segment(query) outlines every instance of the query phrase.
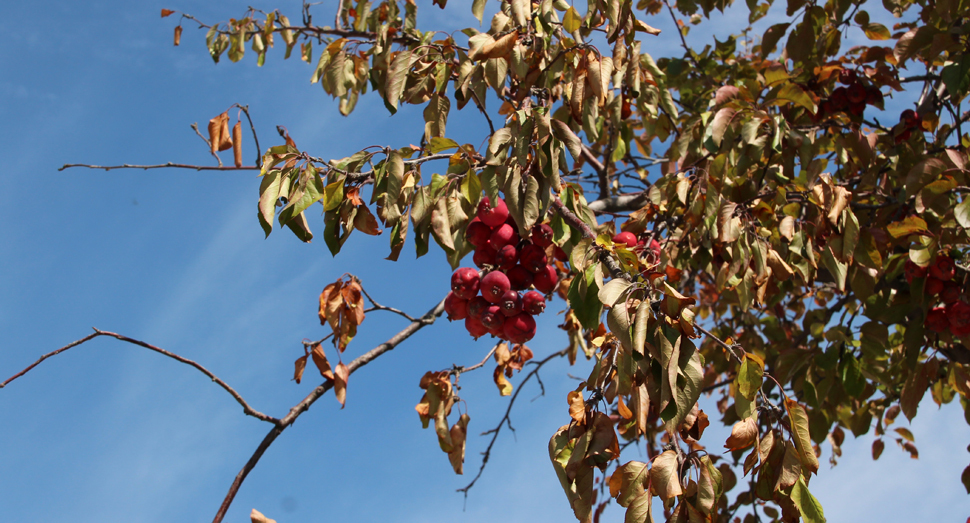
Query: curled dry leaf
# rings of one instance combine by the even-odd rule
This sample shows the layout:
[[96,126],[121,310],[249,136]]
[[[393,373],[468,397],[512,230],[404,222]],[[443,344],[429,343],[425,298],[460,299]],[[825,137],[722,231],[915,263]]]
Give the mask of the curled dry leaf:
[[754,419],[750,417],[733,424],[731,435],[727,440],[724,447],[732,451],[746,448],[754,444],[757,439],[758,433],[757,425]]
[[242,143],[242,137],[241,122],[237,121],[232,129],[232,139],[234,162],[235,167],[242,167],[242,151],[241,147]]
[[314,363],[323,377],[329,380],[334,380],[334,375],[330,365],[320,344],[314,344],[311,354]]
[[585,403],[581,392],[577,391],[570,391],[567,396],[567,401],[569,405],[569,415],[578,423],[582,423],[585,418]]
[[208,126],[209,139],[211,151],[214,154],[219,151],[227,150],[232,147],[232,143],[229,130],[228,121],[229,121],[228,112],[224,112],[210,120]]
[[301,383],[303,373],[307,364],[308,359],[308,355],[304,355],[296,360],[295,364],[294,379],[298,385]]
[[349,377],[349,369],[345,364],[341,362],[337,366],[334,372],[334,392],[337,399],[340,402],[342,410],[345,405],[347,384]]
[[174,46],[178,46],[180,45],[180,41],[183,29],[181,25],[175,27],[174,32]]

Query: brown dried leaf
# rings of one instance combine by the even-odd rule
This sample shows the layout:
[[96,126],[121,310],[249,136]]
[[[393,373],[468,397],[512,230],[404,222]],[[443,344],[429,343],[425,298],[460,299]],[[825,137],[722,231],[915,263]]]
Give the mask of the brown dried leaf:
[[168,9],[161,9],[161,17],[164,18],[169,16],[175,13],[176,11]]
[[298,385],[301,383],[303,373],[307,364],[308,359],[309,355],[304,355],[296,360],[295,364],[294,379]]
[[578,423],[583,423],[585,416],[585,403],[581,392],[577,391],[570,391],[567,396],[567,401],[569,405],[569,415]]
[[336,398],[340,402],[342,410],[345,405],[347,384],[349,377],[349,369],[343,362],[339,363],[334,372],[334,390]]
[[226,150],[232,147],[232,143],[229,130],[228,121],[229,121],[228,112],[224,112],[210,120],[208,125],[209,141],[212,154],[221,151]]
[[901,447],[909,453],[912,459],[918,459],[919,455],[916,446],[912,443],[908,441],[897,440],[898,443],[900,443]]
[[357,279],[352,279],[348,283],[344,285],[340,292],[344,302],[344,306],[350,313],[344,317],[355,325],[359,325],[364,320],[364,301],[361,287]]
[[647,463],[635,461],[631,461],[617,468],[611,476],[608,481],[611,496],[617,499],[617,502],[624,507],[628,507],[632,501],[645,492],[645,486],[649,478],[649,469]]
[[341,280],[338,279],[335,283],[329,284],[322,290],[319,300],[319,305],[318,316],[322,325],[328,325],[328,305],[331,300],[331,295],[339,293],[339,290],[342,284]]
[[232,132],[232,144],[234,159],[234,164],[237,168],[242,166],[242,139],[241,122],[237,121],[233,127]]
[[315,344],[311,352],[311,358],[323,377],[329,380],[334,380],[334,375],[330,365],[320,344]]
[[623,396],[618,396],[618,406],[617,408],[618,412],[622,418],[627,420],[632,419],[633,415],[632,411],[628,408],[623,399]]
[[456,474],[460,475],[463,474],[463,465],[465,454],[465,444],[467,433],[467,427],[470,417],[466,414],[462,414],[458,421],[450,430],[452,449],[448,454],[449,460]]
[[792,486],[797,482],[801,474],[801,462],[797,451],[791,442],[786,442],[785,446],[786,448],[784,458],[781,465],[781,470],[778,475],[774,490],[785,489]]
[[782,237],[786,238],[789,242],[793,240],[794,234],[795,219],[791,216],[785,216],[780,223],[779,228],[779,232]]
[[501,341],[496,347],[494,354],[494,358],[497,364],[504,367],[512,358],[511,352],[510,352],[507,344]]
[[493,373],[493,379],[499,390],[501,396],[508,396],[512,393],[513,387],[511,383],[506,378],[504,374],[505,366],[499,364]]
[[179,46],[180,44],[180,40],[182,33],[183,29],[181,25],[175,27],[174,32],[174,46]]
[[753,418],[749,417],[734,424],[732,428],[731,435],[727,440],[724,447],[732,451],[746,448],[752,445],[756,442],[758,434],[757,424]]
[[650,488],[653,493],[665,500],[681,495],[683,492],[679,479],[679,466],[677,453],[672,450],[666,450],[661,454],[654,458],[650,472]]

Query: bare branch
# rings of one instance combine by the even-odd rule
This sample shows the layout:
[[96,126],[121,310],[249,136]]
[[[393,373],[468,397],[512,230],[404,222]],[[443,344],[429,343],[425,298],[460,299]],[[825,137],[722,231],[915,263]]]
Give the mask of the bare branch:
[[149,165],[143,165],[125,164],[114,166],[105,166],[86,164],[66,164],[57,170],[62,171],[69,168],[76,167],[82,167],[92,169],[101,169],[108,171],[118,169],[147,169],[169,168],[192,169],[198,171],[210,170],[219,171],[235,171],[260,170],[259,166],[244,166],[240,167],[230,166],[202,166],[169,162],[165,164]]
[[494,429],[484,432],[482,435],[492,434],[492,437],[486,449],[482,454],[483,456],[481,465],[476,475],[469,484],[464,487],[456,490],[462,492],[467,499],[468,492],[481,476],[488,462],[492,448],[497,439],[503,425],[508,425],[510,429],[514,432],[510,420],[510,413],[520,392],[523,390],[525,384],[534,376],[538,376],[538,371],[547,363],[553,359],[565,356],[568,352],[568,347],[555,353],[551,354],[542,360],[528,363],[534,364],[535,368],[529,372],[519,385],[511,398],[508,406],[504,415]]
[[368,300],[372,303],[373,307],[365,310],[365,312],[369,312],[375,310],[382,310],[395,313],[404,317],[409,320],[413,322],[417,320],[408,314],[400,310],[395,308],[382,305],[376,302],[367,292],[361,284],[361,290]]
[[[290,409],[289,413],[266,435],[251,457],[236,476],[212,523],[221,523],[227,511],[244,480],[255,466],[263,454],[276,438],[318,399],[333,387],[333,381],[328,380],[320,385],[299,403]],[[433,323],[444,312],[444,299],[420,318],[414,321],[395,335],[383,343],[352,361],[348,366],[350,374],[392,349],[422,328]]]
[[4,382],[0,386],[2,388],[15,379],[25,374],[46,359],[100,336],[107,336],[149,349],[196,368],[229,393],[243,408],[245,414],[270,423],[279,424],[280,420],[255,410],[245,401],[239,393],[207,369],[196,362],[142,341],[112,332],[95,329],[95,333],[67,345],[50,353],[44,355],[36,362]]

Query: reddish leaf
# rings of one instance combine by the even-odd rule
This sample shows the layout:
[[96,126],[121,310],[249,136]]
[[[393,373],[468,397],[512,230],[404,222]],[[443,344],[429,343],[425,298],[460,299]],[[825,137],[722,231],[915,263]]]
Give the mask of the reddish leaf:
[[873,460],[878,460],[882,453],[884,449],[885,445],[882,439],[876,439],[872,445],[872,454]]
[[168,9],[161,9],[161,16],[162,18],[170,16],[170,15],[175,13],[176,11]]

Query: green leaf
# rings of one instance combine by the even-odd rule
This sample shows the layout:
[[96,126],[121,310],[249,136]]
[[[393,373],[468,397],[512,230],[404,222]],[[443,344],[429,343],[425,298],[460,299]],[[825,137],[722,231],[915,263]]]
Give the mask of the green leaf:
[[435,137],[430,139],[428,149],[431,154],[436,154],[449,149],[458,148],[459,144],[452,139],[440,137]]
[[582,18],[574,8],[570,6],[566,11],[564,15],[562,25],[566,32],[572,34],[580,28],[582,22]]
[[887,231],[895,238],[899,238],[907,236],[911,234],[920,233],[928,233],[926,221],[918,216],[912,215],[900,221],[892,223],[887,226]]
[[792,83],[788,83],[783,85],[776,95],[778,99],[782,99],[790,101],[805,108],[813,114],[817,112],[818,108],[812,97],[803,89],[799,85]]
[[484,9],[486,4],[486,0],[474,0],[472,6],[472,13],[475,17],[481,24],[483,20]]
[[625,514],[624,523],[653,523],[652,510],[652,496],[649,491],[635,498],[629,505]]
[[790,399],[785,399],[785,406],[789,416],[789,423],[791,430],[799,455],[803,468],[812,473],[817,473],[819,464],[814,452],[809,430],[809,420],[805,408],[794,400]]
[[970,55],[965,54],[961,54],[958,61],[954,62],[947,62],[944,66],[940,74],[950,96],[959,101],[965,96],[970,88]]
[[836,259],[832,251],[831,246],[826,246],[822,252],[823,261],[826,267],[831,273],[837,285],[839,290],[844,292],[848,268],[847,264]]
[[621,278],[615,278],[604,285],[598,292],[598,297],[601,303],[611,307],[617,303],[620,299],[633,284],[629,281]]
[[579,160],[582,154],[582,143],[579,138],[566,123],[556,118],[552,118],[550,122],[553,134],[562,142],[575,160]]
[[810,492],[802,477],[801,476],[792,488],[791,498],[795,505],[798,509],[805,523],[825,523],[825,519],[822,507],[818,501]]
[[404,89],[407,77],[411,64],[411,51],[406,50],[398,53],[394,58],[388,68],[385,87],[384,99],[386,105],[392,114],[397,112],[398,104]]
[[891,33],[884,25],[877,23],[869,23],[864,27],[864,31],[867,37],[871,40],[887,40],[891,37]]
[[580,274],[573,278],[567,294],[567,299],[577,318],[585,329],[596,329],[599,325],[602,306],[596,292],[585,292],[589,287],[596,288],[594,270],[596,264],[591,264],[584,274]]
[[970,197],[965,197],[964,200],[954,207],[954,214],[956,219],[960,226],[966,229],[970,229]]
[[774,51],[780,38],[784,36],[788,28],[792,24],[788,23],[782,23],[773,25],[766,30],[762,39],[761,50],[762,58],[764,58]]
[[842,363],[842,383],[846,393],[851,397],[856,398],[860,397],[865,387],[866,381],[861,372],[861,368],[858,360],[851,354],[846,354]]
[[738,390],[743,396],[749,400],[754,400],[756,394],[761,387],[763,381],[764,367],[764,362],[758,355],[751,353],[746,353],[743,357],[742,362],[736,380]]

